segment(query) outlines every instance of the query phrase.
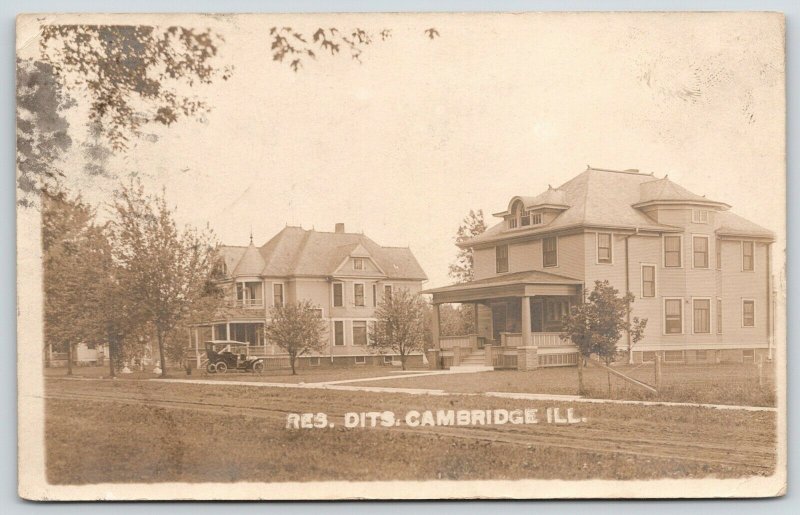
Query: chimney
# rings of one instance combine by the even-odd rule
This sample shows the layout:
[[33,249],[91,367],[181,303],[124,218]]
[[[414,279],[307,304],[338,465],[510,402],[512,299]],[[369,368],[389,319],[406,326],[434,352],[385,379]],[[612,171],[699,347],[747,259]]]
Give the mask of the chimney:
[[343,223],[336,223],[335,226],[335,233],[345,233],[345,224]]

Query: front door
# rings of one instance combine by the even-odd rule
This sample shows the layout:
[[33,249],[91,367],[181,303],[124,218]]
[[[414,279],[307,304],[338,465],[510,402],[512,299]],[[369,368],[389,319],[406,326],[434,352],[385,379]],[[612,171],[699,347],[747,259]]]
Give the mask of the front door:
[[491,305],[492,313],[492,321],[493,339],[497,345],[500,341],[500,333],[506,331],[507,317],[507,305],[504,303],[499,303]]

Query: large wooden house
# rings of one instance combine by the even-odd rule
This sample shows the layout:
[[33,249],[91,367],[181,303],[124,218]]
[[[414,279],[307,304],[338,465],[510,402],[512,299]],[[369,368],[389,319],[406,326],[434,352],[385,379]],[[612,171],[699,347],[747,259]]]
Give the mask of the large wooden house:
[[499,367],[514,361],[519,368],[577,363],[576,349],[559,338],[562,318],[574,303],[581,302],[596,280],[607,280],[621,292],[634,293],[633,315],[648,319],[644,339],[633,347],[626,335],[617,345],[634,362],[653,359],[658,352],[665,362],[711,362],[752,360],[772,357],[772,323],[771,248],[773,233],[731,212],[729,205],[691,192],[668,179],[632,170],[620,171],[590,168],[557,188],[550,188],[536,196],[514,196],[497,216],[501,221],[463,246],[474,250],[474,281],[428,290],[436,306],[443,303],[473,304],[479,324],[475,335],[435,335],[436,349],[448,364],[482,364]]

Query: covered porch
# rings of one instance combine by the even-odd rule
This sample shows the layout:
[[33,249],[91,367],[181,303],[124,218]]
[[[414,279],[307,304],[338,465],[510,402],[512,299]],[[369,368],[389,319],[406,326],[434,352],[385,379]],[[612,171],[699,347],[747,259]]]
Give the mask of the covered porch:
[[[423,291],[432,296],[433,311],[432,316],[432,348],[428,351],[432,368],[473,367],[509,368],[529,370],[544,366],[567,366],[577,364],[577,347],[560,339],[561,319],[569,313],[570,306],[582,302],[583,284],[580,280],[539,271],[530,271],[507,274],[482,280]],[[440,320],[440,304],[456,303],[474,310],[475,329],[473,334],[442,334]]]

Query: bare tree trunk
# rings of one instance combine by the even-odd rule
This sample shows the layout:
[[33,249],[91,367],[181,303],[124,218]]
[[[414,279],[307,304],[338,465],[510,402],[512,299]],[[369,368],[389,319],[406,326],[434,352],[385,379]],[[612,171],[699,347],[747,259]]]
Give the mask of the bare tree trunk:
[[167,374],[167,369],[165,360],[164,341],[164,335],[161,330],[157,330],[157,337],[158,341],[160,362],[161,374],[161,378],[166,378]]
[[407,357],[405,354],[401,353],[400,356],[401,364],[401,368],[404,372],[406,369],[406,361]]
[[109,328],[108,335],[108,355],[109,365],[110,377],[115,378],[115,369],[113,355],[114,357],[113,349],[116,343],[113,335],[111,330]]
[[584,357],[582,353],[578,353],[578,395],[585,395],[584,380],[583,370],[584,366]]
[[296,355],[291,355],[290,353],[290,362],[292,371],[292,375],[297,375],[296,370]]
[[611,376],[610,372],[607,371],[607,376],[608,394],[608,398],[611,398],[612,393]]
[[73,374],[72,367],[72,343],[68,341],[67,346],[67,375],[70,376]]

